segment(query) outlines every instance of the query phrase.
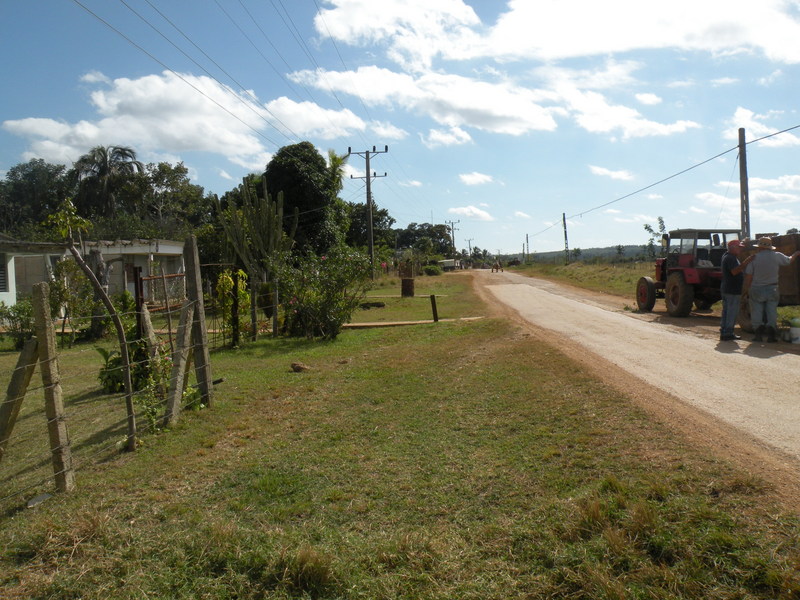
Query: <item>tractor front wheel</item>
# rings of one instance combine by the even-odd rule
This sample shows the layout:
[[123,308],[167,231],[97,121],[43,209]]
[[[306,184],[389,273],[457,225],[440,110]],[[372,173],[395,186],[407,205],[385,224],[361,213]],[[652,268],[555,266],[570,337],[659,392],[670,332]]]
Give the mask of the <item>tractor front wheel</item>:
[[649,277],[641,277],[638,281],[636,289],[636,298],[639,311],[644,312],[651,312],[654,306],[656,299],[656,290],[654,280]]
[[689,315],[694,301],[694,287],[686,283],[681,273],[677,272],[669,275],[666,282],[665,295],[667,311],[670,316],[679,317],[685,317]]

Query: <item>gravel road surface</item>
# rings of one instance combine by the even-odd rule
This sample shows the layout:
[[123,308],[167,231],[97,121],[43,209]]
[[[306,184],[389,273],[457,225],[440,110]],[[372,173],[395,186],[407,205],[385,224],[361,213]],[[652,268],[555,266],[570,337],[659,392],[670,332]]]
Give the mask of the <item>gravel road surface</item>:
[[610,362],[647,385],[662,391],[730,426],[729,431],[739,431],[755,439],[800,465],[800,345],[783,342],[771,344],[750,342],[750,334],[735,342],[719,342],[718,336],[719,319],[711,314],[695,315],[685,319],[669,318],[660,299],[653,314],[637,314],[629,308],[635,306],[633,291],[627,304],[618,298],[579,290],[572,287],[510,273],[491,274],[482,270],[475,278],[478,287],[486,289],[499,302],[515,311],[524,321],[552,334],[548,339],[579,346],[599,359]]

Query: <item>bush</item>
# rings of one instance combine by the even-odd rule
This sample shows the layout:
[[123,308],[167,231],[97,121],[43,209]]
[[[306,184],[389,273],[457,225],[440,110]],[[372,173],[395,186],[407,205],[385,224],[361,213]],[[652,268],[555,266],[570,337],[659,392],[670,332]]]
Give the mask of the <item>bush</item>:
[[429,276],[437,276],[442,275],[443,271],[438,265],[425,265],[422,269],[423,274]]
[[30,299],[26,298],[22,298],[16,302],[14,306],[7,306],[4,302],[0,302],[0,323],[5,329],[7,334],[14,342],[15,349],[21,349],[26,341],[34,336],[34,321],[32,303]]
[[330,249],[327,255],[321,256],[309,255],[299,260],[294,267],[286,270],[281,277],[284,296],[289,301],[284,304],[286,312],[284,328],[288,334],[310,338],[334,339],[340,332],[343,324],[349,320],[372,284],[370,277],[371,264],[368,256],[345,246]]

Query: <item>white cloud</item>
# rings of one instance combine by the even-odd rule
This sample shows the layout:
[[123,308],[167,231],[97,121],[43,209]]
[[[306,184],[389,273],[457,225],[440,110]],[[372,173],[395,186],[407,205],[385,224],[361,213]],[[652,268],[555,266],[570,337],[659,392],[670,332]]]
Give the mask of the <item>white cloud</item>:
[[658,6],[638,0],[609,0],[605,2],[587,2],[583,0],[564,0],[544,3],[527,0],[508,0],[506,11],[488,29],[483,26],[472,8],[461,0],[381,0],[381,11],[369,11],[369,0],[327,0],[333,8],[321,11],[314,22],[319,33],[353,45],[379,44],[385,47],[388,58],[408,69],[429,69],[437,56],[450,61],[489,57],[511,60],[527,58],[548,61],[579,57],[600,56],[652,49],[676,49],[722,55],[758,51],[774,62],[800,63],[800,23],[794,14],[796,3],[780,0],[762,0],[756,12],[749,0],[674,0],[667,5]]
[[374,134],[380,139],[389,140],[400,140],[405,138],[408,136],[408,132],[387,122],[378,121],[374,121],[369,124],[369,127]]
[[455,126],[448,131],[431,129],[427,137],[421,137],[422,141],[427,147],[432,149],[441,146],[462,145],[472,141],[471,137],[467,132]]
[[266,106],[272,116],[272,121],[277,128],[287,127],[290,133],[301,138],[312,136],[327,140],[348,136],[357,131],[364,131],[366,127],[365,123],[349,109],[333,110],[323,108],[316,104],[308,101],[298,102],[285,97],[281,97],[270,102]]
[[406,68],[414,70],[430,68],[433,57],[441,53],[447,54],[452,46],[468,45],[475,35],[471,28],[479,25],[480,21],[473,9],[460,0],[380,0],[380,10],[374,10],[374,4],[366,0],[327,0],[334,8],[321,10],[315,18],[315,25],[319,33],[353,45],[382,45],[387,47],[387,57]]
[[404,187],[422,187],[422,182],[415,180],[410,180],[406,182],[399,182],[399,186],[400,185]]
[[478,185],[492,183],[494,180],[491,175],[484,174],[477,172],[470,172],[472,173],[460,174],[459,179],[466,185]]
[[528,89],[507,81],[489,82],[458,75],[430,72],[414,76],[372,66],[346,72],[309,70],[299,71],[289,75],[293,81],[328,91],[333,90],[339,93],[353,93],[355,88],[360,91],[360,97],[367,105],[395,107],[429,117],[439,124],[450,128],[468,126],[495,133],[518,135],[533,131],[553,131],[557,127],[553,115],[560,113],[556,107],[547,107],[543,105],[556,97],[552,93]]
[[87,73],[80,78],[80,81],[91,84],[96,83],[111,84],[112,80],[101,72],[93,70]]
[[218,175],[222,178],[228,180],[233,180],[233,177],[223,169],[219,169],[218,171]]
[[656,105],[662,103],[662,98],[654,94],[650,93],[641,93],[635,95],[636,99],[642,104],[647,105]]
[[494,221],[494,218],[488,212],[471,205],[464,207],[449,208],[448,213],[462,216],[481,221]]
[[627,171],[623,170],[615,171],[602,167],[591,165],[589,165],[590,172],[596,175],[618,180],[628,181],[633,179],[633,175]]
[[[738,106],[733,117],[728,121],[729,129],[725,131],[724,135],[726,139],[738,141],[738,129],[743,127],[746,131],[746,141],[748,141],[770,135],[781,129],[780,127],[771,127],[764,122],[780,117],[783,113],[773,112],[765,114],[757,114],[750,110]],[[772,147],[787,147],[800,145],[800,137],[791,132],[780,134],[758,142],[762,145]]]
[[759,79],[758,81],[759,85],[766,86],[770,86],[775,82],[783,78],[784,74],[781,69],[777,69],[768,75]]
[[734,84],[739,82],[739,80],[735,78],[727,77],[723,77],[721,78],[713,79],[711,82],[712,86],[716,87],[720,87]]
[[521,211],[515,211],[514,214],[515,217],[525,219],[531,219],[531,216]]
[[238,94],[208,78],[164,72],[135,79],[121,78],[113,80],[108,88],[95,90],[90,95],[91,101],[99,115],[95,120],[70,123],[49,119],[31,118],[5,121],[2,125],[5,130],[29,140],[28,157],[40,157],[51,162],[69,164],[96,145],[126,145],[136,148],[142,156],[156,152],[178,156],[187,150],[221,154],[234,164],[264,168],[263,157],[268,156],[260,132],[268,129],[268,113],[249,98]]

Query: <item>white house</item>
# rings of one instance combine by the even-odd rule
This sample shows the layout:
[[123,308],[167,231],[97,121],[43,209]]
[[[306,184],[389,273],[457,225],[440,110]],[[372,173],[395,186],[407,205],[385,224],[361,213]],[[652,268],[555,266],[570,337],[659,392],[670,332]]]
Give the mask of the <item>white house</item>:
[[[147,278],[183,274],[185,270],[183,258],[183,242],[164,240],[140,240],[96,241],[82,242],[80,252],[86,258],[94,248],[100,251],[110,271],[108,276],[109,292],[112,296],[126,290],[135,295],[135,277],[137,270],[144,279],[143,288],[145,300],[153,300],[161,290],[160,283],[157,287],[154,280],[148,282]],[[0,234],[0,300],[9,305],[15,304],[18,296],[29,296],[35,283],[50,280],[53,266],[60,260],[73,257],[64,243],[39,243],[16,240]],[[172,277],[170,287],[183,286],[183,278]]]

